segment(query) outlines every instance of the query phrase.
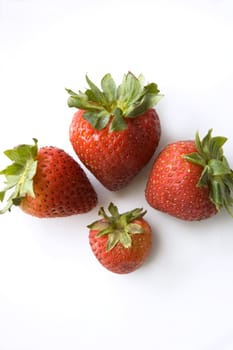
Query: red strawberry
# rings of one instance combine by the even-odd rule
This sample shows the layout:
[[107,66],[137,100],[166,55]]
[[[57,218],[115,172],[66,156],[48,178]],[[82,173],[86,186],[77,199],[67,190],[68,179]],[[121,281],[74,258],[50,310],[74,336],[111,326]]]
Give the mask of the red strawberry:
[[180,141],[167,145],[161,152],[154,163],[148,179],[145,193],[147,202],[154,208],[184,220],[201,220],[213,216],[223,207],[232,215],[230,208],[233,204],[232,192],[233,190],[233,173],[228,164],[226,159],[223,154],[222,145],[228,140],[224,137],[211,137],[212,129],[208,133],[201,142],[198,133],[196,136],[196,141]]
[[12,165],[7,166],[0,174],[5,175],[6,179],[6,187],[0,194],[0,200],[3,201],[8,190],[11,190],[11,194],[5,207],[0,213],[4,213],[11,209],[12,205],[19,205],[22,210],[31,215],[42,218],[49,217],[60,217],[83,213],[90,211],[97,203],[97,197],[93,188],[86,175],[77,162],[64,151],[55,147],[43,147],[38,150],[36,138],[34,139],[35,145],[20,145],[10,150],[5,151],[5,155],[13,161]]
[[103,218],[89,225],[89,242],[94,254],[101,264],[107,269],[115,273],[124,274],[132,272],[139,268],[144,262],[150,253],[152,242],[152,234],[150,226],[143,218],[143,216],[146,212],[141,209],[135,209],[121,214],[120,215],[116,206],[111,203],[108,208],[111,215],[109,217],[101,207],[99,213]]
[[70,140],[75,151],[81,161],[107,189],[114,191],[119,190],[127,185],[149,161],[157,148],[160,138],[161,131],[159,118],[156,112],[152,107],[161,99],[157,85],[153,83],[143,87],[143,77],[136,78],[131,72],[124,76],[121,86],[117,87],[110,74],[106,74],[101,81],[102,91],[86,77],[88,83],[90,88],[84,93],[80,92],[77,94],[70,90],[67,90],[70,95],[68,102],[68,106],[79,108],[79,111],[75,113],[70,128]]

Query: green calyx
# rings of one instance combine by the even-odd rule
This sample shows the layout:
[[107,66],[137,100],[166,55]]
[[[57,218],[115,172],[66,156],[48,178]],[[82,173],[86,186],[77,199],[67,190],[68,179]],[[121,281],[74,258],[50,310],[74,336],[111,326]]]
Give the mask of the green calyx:
[[104,218],[95,222],[87,226],[90,229],[99,231],[95,237],[100,237],[104,235],[108,235],[107,247],[107,251],[110,251],[119,241],[126,249],[131,247],[132,241],[131,234],[141,234],[145,232],[142,226],[134,222],[134,220],[141,218],[145,215],[146,211],[141,208],[137,208],[131,211],[120,214],[116,206],[111,202],[108,207],[109,213],[112,215],[108,216],[102,206],[98,214]]
[[17,146],[12,149],[7,150],[3,153],[12,161],[12,164],[8,166],[4,169],[0,171],[0,175],[4,175],[6,180],[5,181],[5,187],[0,193],[0,201],[4,201],[6,193],[9,191],[10,195],[7,200],[4,208],[0,211],[0,215],[11,210],[12,205],[19,205],[24,197],[28,194],[34,198],[33,183],[33,178],[36,172],[37,164],[37,160],[36,160],[38,149],[37,144],[37,140],[33,138],[34,142],[33,146],[25,144]]
[[144,112],[158,103],[162,97],[156,83],[151,83],[145,86],[144,85],[144,78],[141,74],[137,79],[131,72],[129,72],[123,76],[122,83],[117,87],[112,77],[109,73],[104,76],[101,81],[102,92],[86,75],[86,80],[89,86],[89,88],[84,93],[80,91],[76,93],[69,89],[66,89],[69,95],[68,102],[68,107],[74,107],[85,110],[83,117],[96,129],[100,129],[105,128],[110,120],[110,131],[115,131],[124,130],[126,126],[125,118],[134,118],[144,113]]
[[210,199],[215,205],[218,211],[219,210],[224,207],[233,218],[233,213],[231,209],[233,205],[233,172],[228,163],[223,153],[223,146],[227,140],[227,138],[221,136],[211,137],[212,129],[210,129],[205,137],[201,141],[198,132],[196,135],[195,141],[197,150],[198,151],[184,156],[185,159],[195,164],[201,165],[203,169],[201,176],[196,186],[204,186],[209,188],[210,192]]

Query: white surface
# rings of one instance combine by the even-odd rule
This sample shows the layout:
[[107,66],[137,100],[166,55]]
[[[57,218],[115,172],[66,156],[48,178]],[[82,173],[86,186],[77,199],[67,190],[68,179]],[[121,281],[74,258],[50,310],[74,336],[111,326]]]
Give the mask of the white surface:
[[[120,211],[142,206],[149,211],[146,217],[154,230],[154,247],[149,260],[142,268],[129,275],[116,275],[100,267],[89,248],[86,225],[97,218],[98,207],[88,214],[61,219],[39,220],[26,215],[16,208],[0,217],[0,350],[85,350],[89,349],[223,350],[233,350],[233,242],[232,219],[224,213],[202,222],[186,223],[151,209],[144,200],[144,187],[151,163],[126,189],[116,193],[108,192],[88,173],[99,197],[99,205],[106,206],[110,200],[119,206]],[[229,138],[224,151],[233,165],[233,122],[232,90],[233,80],[233,4],[231,0],[118,1],[63,0],[0,0],[0,114],[1,118],[0,169],[8,162],[2,152],[18,143],[31,142],[32,137],[38,138],[40,145],[57,145],[75,157],[68,139],[68,128],[74,111],[66,106],[67,95],[64,88],[84,89],[86,85],[84,77],[86,73],[96,82],[109,71],[119,83],[123,74],[130,70],[136,74],[143,73],[148,82],[155,81],[165,96],[157,108],[161,120],[162,136],[158,151],[168,142],[192,138],[198,129],[202,137],[211,126],[215,135],[224,135]]]

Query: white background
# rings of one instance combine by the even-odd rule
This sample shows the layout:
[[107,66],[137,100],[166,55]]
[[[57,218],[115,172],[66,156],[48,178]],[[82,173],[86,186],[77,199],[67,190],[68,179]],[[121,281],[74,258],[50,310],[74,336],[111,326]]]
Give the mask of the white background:
[[[59,219],[36,219],[25,214],[17,208],[0,217],[0,350],[69,350],[86,349],[211,350],[233,350],[233,219],[223,212],[213,218],[200,222],[184,222],[156,211],[149,207],[144,198],[146,179],[152,162],[136,177],[126,189],[113,193],[105,189],[87,172],[98,194],[100,204],[88,214]],[[232,96],[233,74],[233,0],[113,1],[75,0],[0,0],[0,153],[0,169],[9,163],[2,151],[21,143],[30,143],[33,136],[38,138],[40,146],[53,145],[64,149],[77,159],[69,142],[68,131],[74,110],[68,108],[66,88],[85,90],[85,73],[97,84],[105,73],[110,72],[118,84],[129,69],[136,75],[142,73],[148,82],[156,81],[164,97],[157,107],[161,120],[162,136],[156,155],[165,144],[180,139],[193,139],[196,131],[202,136],[212,127],[213,134],[229,137],[224,149],[229,161],[233,165],[233,113]],[[90,250],[86,225],[96,219],[99,206],[107,206],[111,200],[123,211],[138,206],[148,210],[146,217],[153,229],[154,243],[150,257],[143,267],[129,275],[117,275],[107,271],[98,263]]]

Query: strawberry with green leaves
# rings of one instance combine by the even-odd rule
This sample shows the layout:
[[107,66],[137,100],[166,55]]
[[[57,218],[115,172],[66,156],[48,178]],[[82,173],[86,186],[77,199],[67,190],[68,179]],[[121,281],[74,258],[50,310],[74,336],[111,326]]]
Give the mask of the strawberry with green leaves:
[[34,139],[34,144],[30,145],[24,144],[15,147],[4,152],[7,157],[12,161],[12,164],[3,169],[0,174],[5,176],[5,187],[0,193],[0,200],[4,201],[7,191],[10,193],[5,206],[0,212],[2,214],[11,209],[13,205],[19,206],[26,213],[40,218],[61,217],[88,212],[97,205],[97,195],[86,175],[78,163],[69,155],[64,151],[56,147],[42,147],[38,150],[37,141],[38,140]]
[[142,265],[148,257],[151,250],[152,242],[152,233],[151,228],[148,223],[143,217],[146,212],[139,208],[120,214],[117,207],[111,202],[108,208],[110,215],[107,215],[102,206],[100,209],[99,214],[102,218],[89,225],[89,239],[90,245],[94,254],[98,260],[104,267],[112,272],[120,274],[126,274],[134,271]]
[[155,82],[144,86],[144,79],[142,75],[137,78],[130,72],[124,76],[121,84],[117,88],[116,84],[110,74],[106,74],[101,81],[101,90],[86,76],[89,87],[84,93],[80,91],[77,93],[67,89],[70,96],[68,100],[69,107],[74,107],[78,109],[73,118],[70,127],[70,140],[77,155],[82,162],[106,188],[112,191],[116,191],[125,187],[139,172],[149,161],[157,148],[160,138],[161,131],[160,122],[157,112],[153,108],[162,97]]
[[224,145],[227,139],[220,136],[212,137],[212,130],[209,130],[206,136],[201,140],[197,132],[195,141],[178,141],[167,145],[160,153],[154,163],[150,172],[146,187],[145,194],[147,202],[154,208],[181,219],[186,220],[199,220],[208,218],[218,213],[220,209],[225,208],[232,217],[233,195],[233,173],[224,155],[222,146]]

